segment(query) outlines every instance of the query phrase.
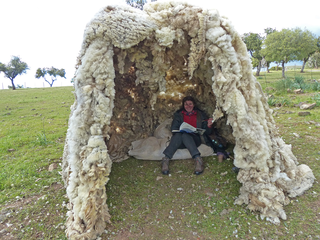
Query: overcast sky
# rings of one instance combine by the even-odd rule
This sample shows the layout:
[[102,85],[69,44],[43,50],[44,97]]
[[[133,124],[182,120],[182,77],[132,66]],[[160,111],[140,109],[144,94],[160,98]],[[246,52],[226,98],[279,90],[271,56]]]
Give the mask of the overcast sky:
[[[102,7],[111,4],[124,4],[124,0],[53,0],[1,0],[0,11],[1,32],[0,37],[0,62],[7,64],[13,56],[19,56],[30,68],[26,74],[16,77],[14,83],[28,87],[50,87],[47,83],[34,77],[37,68],[52,67],[66,69],[66,78],[55,82],[53,86],[60,86],[71,85],[70,81],[74,74],[76,59],[80,50],[85,26]],[[266,1],[246,0],[187,0],[191,4],[205,8],[218,10],[220,14],[229,18],[237,31],[241,34],[248,32],[263,33],[265,28],[269,27],[278,29],[298,27],[309,30],[320,37],[320,27],[319,0],[290,1],[286,0],[270,0]],[[11,84],[10,80],[5,78],[3,73],[0,73],[0,89],[5,88]]]

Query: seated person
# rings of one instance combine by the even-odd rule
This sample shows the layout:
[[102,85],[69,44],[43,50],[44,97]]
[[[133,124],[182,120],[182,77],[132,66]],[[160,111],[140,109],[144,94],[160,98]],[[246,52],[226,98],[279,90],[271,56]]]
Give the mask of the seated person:
[[[175,153],[177,149],[181,149],[186,148],[189,150],[190,154],[195,161],[195,169],[194,174],[199,175],[204,171],[204,164],[199,152],[198,148],[201,144],[203,142],[209,145],[211,144],[211,139],[207,136],[212,132],[212,127],[213,119],[211,118],[208,119],[206,113],[196,107],[195,99],[189,95],[182,100],[182,106],[179,110],[174,113],[171,129],[173,132],[170,142],[167,148],[163,152],[165,156],[163,158],[161,163],[162,167],[162,172],[165,176],[169,174],[169,162]],[[196,128],[206,129],[202,136],[198,133],[179,132],[180,125],[185,122]],[[175,129],[178,132],[174,132]]]

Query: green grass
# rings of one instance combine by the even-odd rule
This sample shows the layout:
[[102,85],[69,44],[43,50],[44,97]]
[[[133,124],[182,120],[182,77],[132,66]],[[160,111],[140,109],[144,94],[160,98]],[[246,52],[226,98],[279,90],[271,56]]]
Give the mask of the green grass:
[[[61,161],[71,104],[74,102],[73,92],[73,87],[63,87],[59,88],[28,89],[6,90],[1,90],[0,105],[0,203],[3,211],[8,211],[11,217],[7,220],[14,224],[17,230],[13,231],[15,236],[24,239],[30,238],[32,239],[43,238],[47,239],[53,230],[55,225],[62,224],[65,220],[66,208],[61,206],[62,201],[68,201],[65,197],[65,191],[62,187],[62,180],[57,169],[50,172],[48,170],[49,165],[53,163],[61,164]],[[46,195],[53,202],[54,208],[47,208],[41,199],[37,199]],[[60,229],[56,234],[64,237],[64,230]],[[27,215],[31,222],[24,220]],[[56,186],[60,186],[56,192],[54,190]],[[21,210],[15,210],[17,206],[21,207]],[[56,222],[51,218],[55,214]],[[45,206],[46,212],[42,212]],[[8,205],[10,208],[3,208]],[[29,199],[33,199],[29,204]],[[47,216],[47,211],[51,213]],[[49,232],[45,229],[51,229]],[[55,206],[59,203],[59,207]]]
[[[263,89],[268,88],[275,88],[276,82],[281,79],[282,79],[282,72],[283,71],[280,70],[276,71],[270,71],[270,73],[264,72],[260,72],[260,76],[256,76],[257,79],[260,83]],[[286,78],[293,79],[298,76],[299,77],[303,77],[306,83],[307,82],[308,83],[315,79],[318,80],[320,79],[320,68],[319,70],[313,69],[305,69],[304,73],[300,73],[300,70],[296,69],[296,71],[286,71]]]
[[[108,203],[112,223],[108,225],[101,239],[255,239],[306,239],[310,236],[314,239],[320,237],[320,206],[319,197],[320,189],[317,179],[312,188],[302,196],[291,199],[291,203],[284,207],[288,217],[288,221],[283,221],[277,226],[259,218],[257,213],[248,211],[245,206],[234,205],[234,200],[239,194],[240,183],[236,180],[236,175],[231,169],[233,165],[231,159],[218,164],[217,157],[205,157],[206,168],[204,173],[198,177],[193,174],[194,164],[192,160],[178,160],[170,163],[171,176],[163,176],[160,172],[160,161],[144,161],[131,158],[120,163],[113,163],[109,184],[107,186]],[[51,172],[47,170],[51,163],[61,163],[70,109],[74,99],[72,87],[60,87],[56,88],[4,90],[0,91],[0,239],[11,235],[16,239],[65,239],[64,226],[68,203],[60,174],[61,166]],[[287,144],[292,144],[292,148],[300,163],[310,166],[316,178],[320,177],[320,154],[319,145],[320,127],[316,125],[320,120],[319,105],[310,111],[311,115],[302,117],[298,116],[299,108],[294,106],[300,102],[319,102],[319,93],[308,88],[302,95],[276,90],[276,84],[280,79],[275,72],[262,76],[258,81],[267,84],[262,88],[273,97],[274,105],[270,103],[274,111],[274,117],[281,135]],[[303,78],[307,84],[309,79]],[[292,133],[299,134],[299,138]],[[287,72],[290,78],[291,72]],[[315,79],[320,79],[320,75]]]

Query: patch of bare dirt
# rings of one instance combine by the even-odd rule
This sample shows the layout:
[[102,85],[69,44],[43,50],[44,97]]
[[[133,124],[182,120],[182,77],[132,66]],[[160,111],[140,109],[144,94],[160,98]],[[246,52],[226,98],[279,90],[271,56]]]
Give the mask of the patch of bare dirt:
[[13,218],[13,214],[15,214],[15,212],[20,210],[24,208],[31,203],[32,203],[37,200],[40,196],[41,195],[37,195],[26,198],[22,198],[13,203],[4,206],[0,213],[0,239],[5,240],[19,239],[12,235],[12,233],[14,230],[15,226],[13,223],[14,219]]
[[[14,202],[8,204],[4,206],[0,212],[0,240],[8,240],[19,239],[19,237],[15,236],[14,232],[18,229],[22,229],[27,226],[30,219],[28,218],[21,221],[17,217],[20,211],[21,211],[37,201],[43,196],[38,194],[25,198],[21,198]],[[63,185],[59,183],[54,183],[48,188],[48,192],[55,192],[62,189]],[[47,213],[43,213],[44,216]],[[39,234],[39,238],[41,237]]]

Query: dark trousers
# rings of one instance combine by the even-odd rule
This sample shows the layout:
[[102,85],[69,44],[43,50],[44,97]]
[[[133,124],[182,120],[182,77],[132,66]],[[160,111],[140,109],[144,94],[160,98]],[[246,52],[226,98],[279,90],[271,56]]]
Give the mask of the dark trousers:
[[200,155],[200,153],[197,147],[201,145],[201,139],[199,135],[198,134],[190,133],[174,133],[167,148],[163,152],[167,157],[171,159],[178,148],[179,149],[183,149],[187,148],[189,150],[190,154],[193,158],[198,155]]

